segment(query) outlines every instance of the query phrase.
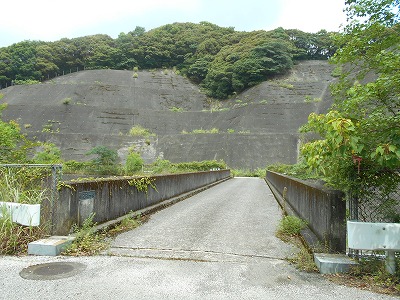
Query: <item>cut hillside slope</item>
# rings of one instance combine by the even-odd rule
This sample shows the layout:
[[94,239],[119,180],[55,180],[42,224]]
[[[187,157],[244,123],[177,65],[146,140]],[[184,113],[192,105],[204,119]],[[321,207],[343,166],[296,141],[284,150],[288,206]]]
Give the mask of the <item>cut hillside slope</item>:
[[[117,149],[123,162],[129,147],[135,146],[149,164],[159,156],[174,162],[213,159],[223,159],[231,168],[247,168],[252,169],[276,162],[294,163],[297,157],[298,139],[298,127],[305,123],[310,112],[324,112],[332,102],[328,90],[328,84],[333,80],[331,76],[332,68],[326,61],[305,61],[296,65],[290,74],[260,84],[229,100],[219,102],[219,109],[210,110],[210,102],[204,94],[200,93],[199,87],[191,83],[187,79],[168,70],[146,71],[139,71],[136,79],[131,71],[104,70],[89,70],[58,77],[43,84],[24,86],[13,86],[1,91],[4,97],[1,101],[8,103],[8,108],[2,113],[5,120],[16,119],[24,131],[31,138],[54,143],[60,147],[65,160],[73,159],[80,161],[89,159],[85,153],[96,146],[102,145]],[[155,133],[156,137],[145,138],[128,136],[129,131],[134,125],[139,125]],[[219,133],[193,133],[194,130],[213,130]]]

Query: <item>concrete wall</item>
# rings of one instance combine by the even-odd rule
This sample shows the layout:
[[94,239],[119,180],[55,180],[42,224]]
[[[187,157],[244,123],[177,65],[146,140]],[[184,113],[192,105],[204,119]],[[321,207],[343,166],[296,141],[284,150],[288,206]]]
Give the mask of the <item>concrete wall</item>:
[[346,203],[344,200],[344,195],[341,191],[327,189],[321,185],[310,183],[273,172],[267,171],[266,177],[267,181],[279,202],[283,206],[287,206],[286,210],[292,210],[299,217],[307,221],[311,230],[316,236],[323,246],[328,247],[328,250],[334,252],[345,252],[346,248]]
[[111,179],[101,179],[93,181],[73,182],[64,182],[59,192],[59,200],[54,204],[53,221],[53,234],[60,235],[64,235],[68,234],[70,229],[73,224],[81,224],[90,214],[95,213],[94,222],[100,223],[120,217],[132,211],[136,211],[155,204],[162,201],[230,177],[230,170],[213,171],[179,174],[152,176],[149,178],[153,180],[156,190],[149,186],[147,195],[144,191],[138,191],[136,187],[128,183],[133,177],[118,177]]

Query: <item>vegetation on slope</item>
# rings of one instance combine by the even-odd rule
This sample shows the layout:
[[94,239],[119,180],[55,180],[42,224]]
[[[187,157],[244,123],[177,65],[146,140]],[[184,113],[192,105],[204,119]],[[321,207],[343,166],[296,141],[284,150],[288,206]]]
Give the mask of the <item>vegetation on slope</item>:
[[[348,1],[347,10],[348,16],[351,21],[345,29],[345,33],[338,38],[339,48],[332,60],[340,66],[343,71],[338,83],[332,87],[336,102],[333,108],[326,114],[310,114],[308,123],[302,128],[302,132],[316,132],[323,138],[305,143],[301,152],[307,165],[315,172],[324,176],[333,184],[345,190],[354,186],[354,182],[349,182],[349,178],[368,176],[370,184],[378,177],[375,170],[384,170],[389,174],[389,170],[395,170],[400,168],[400,79],[399,71],[400,59],[400,16],[397,10],[400,0],[381,0],[377,1],[357,0]],[[391,180],[387,179],[386,184]]]
[[286,30],[279,28],[272,31],[239,32],[231,28],[225,28],[206,22],[197,23],[177,23],[165,25],[147,32],[141,26],[128,33],[122,33],[115,39],[102,34],[71,39],[65,38],[55,42],[25,41],[6,47],[0,48],[0,86],[4,87],[12,82],[16,84],[33,83],[54,77],[58,74],[68,73],[75,70],[104,68],[119,69],[134,69],[174,68],[194,82],[201,85],[209,96],[223,99],[234,93],[239,92],[264,80],[269,76],[283,73],[291,68],[295,60],[308,59],[326,59],[332,56],[335,51],[331,34],[323,30],[317,33],[307,33],[297,30]]

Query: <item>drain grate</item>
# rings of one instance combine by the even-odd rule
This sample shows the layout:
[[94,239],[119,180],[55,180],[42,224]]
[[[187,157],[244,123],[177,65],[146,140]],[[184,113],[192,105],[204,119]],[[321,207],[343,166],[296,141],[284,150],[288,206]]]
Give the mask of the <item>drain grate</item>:
[[54,280],[71,277],[85,270],[86,267],[87,266],[81,263],[71,262],[54,262],[48,263],[35,265],[25,268],[20,272],[20,276],[25,279],[34,280]]

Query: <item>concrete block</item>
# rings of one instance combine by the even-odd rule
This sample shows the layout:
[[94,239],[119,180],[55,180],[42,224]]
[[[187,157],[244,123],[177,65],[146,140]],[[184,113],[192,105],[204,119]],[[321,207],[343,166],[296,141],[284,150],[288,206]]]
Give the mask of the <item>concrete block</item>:
[[351,266],[357,265],[357,262],[356,262],[347,256],[343,254],[334,254],[318,253],[314,253],[314,259],[315,263],[319,270],[321,274],[329,274],[344,273],[348,272]]
[[32,242],[28,244],[28,254],[30,255],[53,256],[57,256],[71,244],[75,238],[71,236],[51,236],[51,237]]

